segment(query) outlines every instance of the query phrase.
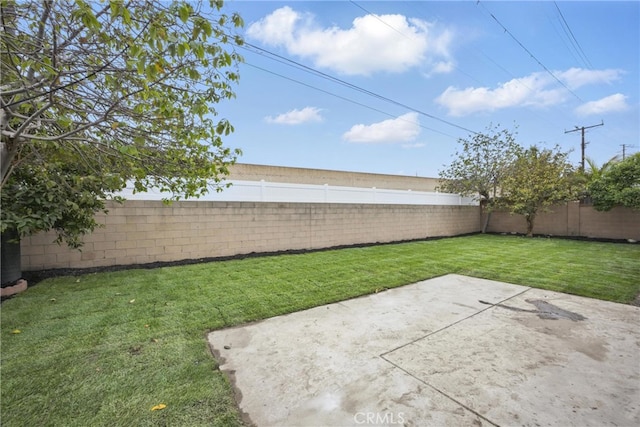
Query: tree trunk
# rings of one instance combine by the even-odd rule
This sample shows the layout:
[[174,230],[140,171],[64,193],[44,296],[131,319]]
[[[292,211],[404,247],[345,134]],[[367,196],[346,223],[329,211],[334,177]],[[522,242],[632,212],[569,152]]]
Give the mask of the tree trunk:
[[490,219],[492,211],[490,210],[489,210],[486,215],[486,217],[482,228],[482,232],[483,234],[486,233]]
[[533,215],[528,215],[526,216],[527,226],[527,232],[526,236],[529,237],[533,237],[533,231],[535,216]]
[[480,204],[481,220],[483,212],[485,215],[482,227],[481,233],[486,233],[491,215],[492,210],[492,206],[490,204],[489,200],[485,197],[485,198],[480,200]]
[[12,230],[6,230],[1,236],[1,244],[0,253],[1,251],[0,282],[2,285],[15,282],[22,277],[21,264],[21,256],[19,235],[16,229]]

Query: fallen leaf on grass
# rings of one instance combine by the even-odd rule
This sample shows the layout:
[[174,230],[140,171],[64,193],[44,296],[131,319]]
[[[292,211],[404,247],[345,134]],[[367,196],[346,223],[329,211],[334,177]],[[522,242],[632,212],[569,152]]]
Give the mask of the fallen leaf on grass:
[[166,408],[167,406],[168,405],[162,403],[152,407],[151,410],[151,411],[162,410]]

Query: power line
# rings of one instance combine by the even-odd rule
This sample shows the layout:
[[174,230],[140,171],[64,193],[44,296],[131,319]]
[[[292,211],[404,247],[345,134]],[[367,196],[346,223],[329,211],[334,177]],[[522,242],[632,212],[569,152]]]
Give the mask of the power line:
[[399,30],[389,24],[379,17],[378,15],[371,12],[355,2],[350,0],[350,3],[362,10],[366,13],[372,16],[382,23],[386,26],[398,33],[406,38],[411,39],[411,38]]
[[[506,75],[517,81],[517,84],[524,87],[533,93],[535,91],[531,86],[526,84],[524,79],[517,76],[512,72],[508,70],[481,49],[477,48],[472,49],[464,49],[469,56],[474,56],[481,60],[485,59],[499,69]],[[546,117],[540,114],[536,110],[532,110],[531,113],[537,116],[549,124],[558,127],[563,127],[557,120],[557,116],[552,116],[552,118]],[[468,77],[475,82],[486,87],[491,87],[491,85],[479,80],[473,76],[454,65],[453,67],[462,74]],[[555,106],[551,106],[564,114],[566,110],[561,110]],[[421,5],[427,4],[425,2],[418,3]],[[415,9],[418,14],[422,12]]]
[[[371,12],[354,1],[350,0],[350,3],[362,10],[366,13],[371,15],[379,21],[388,27],[392,29],[406,38],[411,40],[412,38],[391,25],[387,22],[383,20],[380,16]],[[470,74],[462,70],[450,61],[450,65],[459,72],[477,83],[484,84]]]
[[248,47],[264,53],[270,56],[270,59],[277,58],[278,62],[284,62],[289,64],[293,67],[349,88],[386,102],[412,111],[424,116],[475,135],[477,132],[462,126],[456,124],[400,102],[348,82],[295,61],[280,55],[258,46],[246,42],[242,45],[237,45],[244,48]]
[[571,41],[570,36],[566,28],[562,23],[559,17],[557,12],[552,16],[545,12],[549,22],[558,38],[566,48],[569,53],[577,64],[585,61],[577,55],[577,50],[574,43]]
[[[424,116],[475,135],[477,132],[467,128],[433,115],[402,103],[348,82],[303,64],[270,51],[266,49],[252,44],[245,41],[243,45],[260,51],[278,59],[270,59],[280,62],[284,61],[297,68],[333,82],[381,100],[412,111]],[[411,38],[399,30],[384,21],[377,15],[369,11],[365,8],[361,6],[354,1],[349,1],[355,6],[374,17],[387,26],[405,37]],[[443,134],[449,136],[451,135]]]
[[[254,65],[244,61],[244,64],[257,69],[290,81],[318,91],[335,97],[354,104],[377,112],[390,117],[399,118],[392,114],[376,108],[342,96],[334,93],[286,76],[264,68],[259,66]],[[455,139],[456,137],[429,127],[419,124],[420,127]]]
[[[535,90],[524,82],[524,79],[520,78],[513,73],[502,66],[480,49],[476,49],[473,54],[479,53],[485,58],[502,71],[508,76],[517,81],[518,84],[526,88],[534,94]],[[557,117],[553,116],[553,120],[551,120],[547,117],[543,116],[534,109],[533,108],[532,113],[548,123],[550,125],[561,127],[560,123],[556,121]],[[555,106],[551,106],[554,108],[563,113],[566,111],[560,109]]]
[[[270,59],[325,79],[373,97],[393,104],[457,128],[473,134],[479,133],[467,128],[448,121],[376,93],[305,65],[245,41],[243,45],[237,45],[250,51],[247,46],[255,50],[253,53],[264,54]],[[298,81],[260,67],[252,66],[255,68],[259,68],[264,71],[320,91],[381,113],[395,118],[395,116],[368,106],[334,94],[332,93]],[[387,23],[379,17],[358,4],[354,1],[349,1],[355,6],[367,13],[375,16],[378,20],[406,37],[409,37]],[[490,58],[488,59],[508,74],[515,78],[514,75],[506,70]],[[478,82],[478,80],[454,66],[459,71]],[[430,129],[441,134],[452,137],[451,135]],[[520,81],[519,83],[531,90],[524,82]],[[559,83],[564,85],[560,80]]]
[[561,18],[561,20],[564,25],[565,33],[568,29],[570,36],[570,40],[576,49],[581,58],[589,68],[593,68],[589,60],[572,31],[564,16],[557,3],[558,2],[554,2],[555,7]]
[[543,64],[530,50],[525,47],[523,43],[519,40],[497,19],[493,13],[492,13],[478,0],[477,4],[481,5],[484,9],[504,31],[506,33],[527,53],[552,77],[570,93],[575,97],[581,102],[585,102],[574,92]]

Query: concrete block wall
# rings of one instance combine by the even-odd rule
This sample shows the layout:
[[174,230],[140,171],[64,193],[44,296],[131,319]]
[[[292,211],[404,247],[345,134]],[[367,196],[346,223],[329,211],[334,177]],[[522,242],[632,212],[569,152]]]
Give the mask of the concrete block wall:
[[640,242],[640,211],[621,207],[617,207],[607,212],[601,212],[597,211],[590,206],[580,206],[579,225],[580,235],[588,237],[598,237],[620,239],[632,239]]
[[[587,205],[582,205],[578,202],[571,202],[553,207],[551,212],[539,214],[534,223],[534,234],[576,237],[581,237],[611,239],[632,239],[640,242],[640,211],[621,207],[617,207],[607,212],[600,212]],[[503,233],[526,233],[526,221],[522,215],[513,215],[506,212],[493,212],[489,224],[487,231]]]
[[160,201],[140,201],[128,200],[123,205],[109,204],[109,215],[99,215],[97,219],[103,226],[85,237],[82,252],[53,243],[56,234],[49,232],[25,238],[21,243],[23,271],[29,271],[54,268],[85,268],[116,265],[125,265],[227,256],[252,253],[321,248],[368,243],[387,242],[471,233],[481,229],[481,219],[478,206],[365,205],[355,204],[232,202],[215,202],[187,201],[165,205]]
[[413,176],[366,173],[316,169],[263,165],[238,163],[229,168],[230,172],[229,179],[234,180],[260,181],[284,183],[346,186],[350,187],[373,188],[434,192],[439,185],[439,179]]

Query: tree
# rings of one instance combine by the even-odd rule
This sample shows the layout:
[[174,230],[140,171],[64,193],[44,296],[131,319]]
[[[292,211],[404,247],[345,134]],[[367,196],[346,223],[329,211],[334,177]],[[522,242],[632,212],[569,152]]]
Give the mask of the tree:
[[590,200],[589,187],[592,183],[599,179],[614,165],[621,159],[616,155],[600,166],[596,162],[596,161],[588,157],[584,159],[589,167],[585,170],[578,171],[579,180],[582,184],[582,190],[578,197],[582,200],[586,199]]
[[456,193],[466,196],[477,196],[487,211],[487,215],[482,232],[486,231],[491,213],[495,205],[496,197],[510,165],[522,148],[516,143],[514,134],[506,129],[500,129],[500,125],[493,127],[489,125],[486,129],[486,133],[477,133],[468,138],[457,140],[463,146],[455,154],[456,159],[450,164],[448,168],[440,172],[440,188],[447,192]]
[[611,166],[588,186],[588,191],[593,201],[593,205],[596,210],[603,211],[607,211],[611,209],[615,206],[621,206],[640,209],[640,153],[637,153]]
[[573,199],[577,195],[579,187],[574,168],[567,160],[568,153],[560,151],[558,145],[553,149],[543,149],[533,146],[518,154],[502,182],[501,189],[502,193],[499,204],[505,207],[512,213],[524,215],[527,223],[527,236],[532,236],[535,219],[538,213],[548,211],[551,206],[557,203]]
[[601,165],[603,166],[598,166],[594,159],[587,157],[586,160],[588,167],[586,171],[582,172],[586,179],[588,183],[598,180],[616,164],[620,161],[619,156],[615,156],[606,162]]
[[234,97],[233,86],[238,80],[237,64],[243,59],[232,49],[224,49],[232,43],[240,45],[243,41],[229,32],[243,24],[239,15],[221,15],[222,1],[210,0],[209,5],[179,0],[170,3],[162,0],[90,2],[42,0],[25,1],[1,0],[1,59],[0,112],[2,191],[1,232],[20,237],[55,228],[59,239],[75,247],[81,244],[81,236],[95,228],[94,213],[105,210],[105,200],[130,182],[138,192],[154,186],[167,193],[167,199],[200,196],[212,188],[221,190],[228,165],[235,161],[240,152],[223,146],[222,138],[234,130],[226,119],[215,120],[215,103]]

